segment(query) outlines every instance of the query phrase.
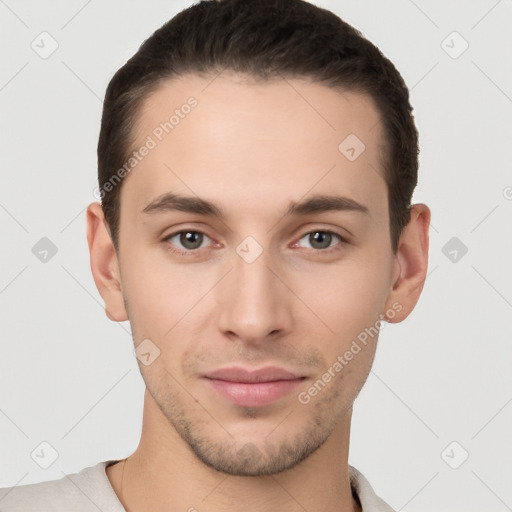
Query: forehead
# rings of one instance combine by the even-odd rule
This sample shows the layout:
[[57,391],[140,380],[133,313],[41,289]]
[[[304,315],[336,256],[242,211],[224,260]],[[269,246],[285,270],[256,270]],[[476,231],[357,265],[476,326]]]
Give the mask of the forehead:
[[233,195],[245,196],[247,209],[254,201],[267,200],[269,209],[274,203],[299,199],[310,191],[325,193],[336,189],[360,202],[373,203],[378,207],[385,208],[387,194],[382,167],[384,147],[379,113],[371,97],[360,93],[337,90],[305,79],[290,78],[268,81],[259,81],[243,75],[225,71],[219,75],[204,77],[192,74],[163,82],[144,102],[137,118],[135,151],[150,141],[152,147],[128,177],[122,201],[127,197],[136,202],[140,210],[155,197],[166,192],[184,192],[229,202]]

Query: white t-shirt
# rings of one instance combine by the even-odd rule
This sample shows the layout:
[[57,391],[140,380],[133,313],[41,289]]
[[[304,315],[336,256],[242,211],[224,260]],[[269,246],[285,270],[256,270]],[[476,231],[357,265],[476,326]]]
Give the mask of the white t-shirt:
[[[93,466],[85,468],[79,472],[65,476],[61,479],[0,489],[0,512],[7,512],[126,512],[111,485],[105,471],[106,467],[118,461],[111,460],[101,462]],[[366,478],[356,469],[349,465],[349,473],[353,494],[359,498],[363,512],[395,512],[387,504],[376,495]]]

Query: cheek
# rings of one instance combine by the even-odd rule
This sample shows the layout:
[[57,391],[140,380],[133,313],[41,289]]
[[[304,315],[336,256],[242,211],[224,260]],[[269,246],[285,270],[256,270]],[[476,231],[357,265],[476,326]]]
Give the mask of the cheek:
[[331,333],[333,338],[343,340],[356,336],[364,328],[374,324],[378,320],[389,291],[389,267],[381,262],[367,259],[366,262],[351,262],[347,261],[339,265],[332,265],[319,272],[305,272],[296,277],[293,289],[300,290],[298,295],[305,298],[305,302],[309,308],[324,325],[326,333]]
[[129,304],[130,321],[134,332],[139,337],[154,337],[163,341],[172,336],[173,328],[189,314],[214,281],[214,277],[206,275],[204,271],[192,266],[172,264],[167,256],[166,252],[162,249],[133,251],[125,257],[123,273],[123,292]]
[[307,278],[303,275],[297,283],[302,282],[301,296],[307,297],[307,304],[318,318],[309,317],[302,320],[302,328],[311,333],[308,343],[314,343],[321,351],[325,366],[311,383],[304,389],[299,399],[308,400],[315,404],[318,414],[330,414],[334,411],[345,410],[353,401],[366,381],[374,359],[381,322],[380,315],[386,293],[386,285],[382,269],[375,269],[371,271],[366,266],[348,265],[343,269],[340,265],[333,273],[330,269],[320,280],[318,274]]

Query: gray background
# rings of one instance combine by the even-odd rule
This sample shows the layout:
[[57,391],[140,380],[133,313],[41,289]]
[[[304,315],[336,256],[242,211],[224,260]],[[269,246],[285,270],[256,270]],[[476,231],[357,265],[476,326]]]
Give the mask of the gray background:
[[[396,64],[410,88],[421,142],[420,182],[414,198],[431,206],[432,216],[429,276],[416,311],[403,323],[384,327],[373,370],[355,405],[349,462],[365,474],[378,494],[399,511],[503,511],[512,509],[512,383],[511,376],[512,221],[512,2],[508,0],[450,1],[322,1],[316,4],[332,9],[376,44]],[[126,457],[139,443],[144,385],[137,366],[128,323],[118,324],[108,321],[91,275],[85,233],[85,208],[92,200],[96,177],[96,147],[104,90],[113,73],[134,53],[142,41],[190,1],[55,1],[49,2],[0,0],[1,68],[0,72],[1,140],[2,145],[0,203],[2,258],[0,277],[1,346],[0,373],[0,487],[55,479],[103,460]],[[47,441],[59,456],[46,470],[35,455]],[[51,50],[51,39],[38,35],[45,30],[58,42],[58,49],[45,60],[31,47],[32,41]],[[58,248],[41,262],[40,247],[32,248],[45,236]]]

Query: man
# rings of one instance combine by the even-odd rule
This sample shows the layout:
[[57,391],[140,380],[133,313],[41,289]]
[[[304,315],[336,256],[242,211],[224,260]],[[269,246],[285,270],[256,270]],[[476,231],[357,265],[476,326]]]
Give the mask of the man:
[[426,277],[430,212],[424,204],[410,205],[417,178],[418,141],[406,87],[394,66],[361,34],[331,13],[300,0],[208,0],[188,8],[154,33],[115,75],[107,88],[98,149],[99,199],[87,209],[87,234],[93,275],[111,321],[130,321],[141,372],[146,386],[141,441],[133,454],[121,461],[105,461],[61,480],[5,489],[0,502],[2,511],[57,510],[135,512],[153,510],[186,511],[390,511],[361,473],[347,464],[352,406],[370,371],[382,322],[402,322],[414,308]]

